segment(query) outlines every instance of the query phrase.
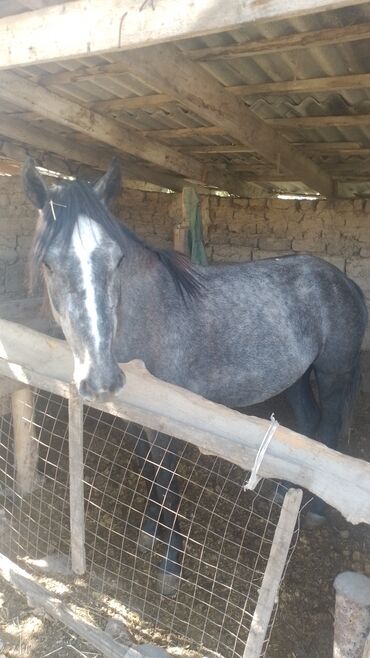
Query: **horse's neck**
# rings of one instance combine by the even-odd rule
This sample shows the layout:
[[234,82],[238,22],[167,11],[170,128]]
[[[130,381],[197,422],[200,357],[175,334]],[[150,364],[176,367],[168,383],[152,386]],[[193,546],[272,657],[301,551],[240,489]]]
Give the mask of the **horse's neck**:
[[128,322],[132,323],[139,322],[149,323],[160,317],[171,303],[176,304],[176,293],[170,276],[155,254],[146,250],[140,246],[135,247],[134,252],[128,257],[124,267],[122,268],[120,305],[119,314],[123,323],[127,327]]

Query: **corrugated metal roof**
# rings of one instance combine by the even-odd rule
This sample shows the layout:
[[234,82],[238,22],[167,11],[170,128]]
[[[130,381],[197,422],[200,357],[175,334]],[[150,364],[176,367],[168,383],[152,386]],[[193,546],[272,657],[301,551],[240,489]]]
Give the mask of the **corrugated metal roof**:
[[[323,125],[308,128],[285,126],[280,128],[281,132],[333,176],[338,181],[350,181],[351,195],[370,196],[370,149],[370,119],[370,85],[354,89],[327,90],[319,92],[244,94],[242,99],[261,119],[286,119],[298,117],[346,116],[369,115],[368,124],[343,126]],[[148,131],[155,136],[155,131],[174,131],[169,135],[158,134],[158,139],[177,148],[185,148],[189,151],[198,145],[224,145],[235,143],[226,133],[202,135],[197,132],[184,136],[175,132],[179,128],[197,129],[207,125],[205,121],[176,101],[164,101],[160,104],[144,104],[139,108],[104,109],[101,101],[151,96],[162,91],[153,88],[126,70],[109,76],[105,74],[53,87],[53,92],[92,108],[99,102],[99,113],[112,117],[126,127],[142,132]],[[357,40],[242,56],[231,59],[226,56],[198,63],[225,86],[246,85],[370,73],[370,38]],[[294,19],[262,24],[252,24],[236,31],[178,42],[178,46],[191,57],[193,52],[248,42],[328,29],[370,23],[370,2],[359,6]],[[254,180],[269,194],[273,192],[307,191],[307,187],[297,181],[289,181],[286,172],[277,172],[254,153],[211,153],[193,153],[198,160],[225,168],[228,172],[241,171],[246,180]],[[34,80],[46,74],[68,71],[123,61],[124,55],[113,53],[109,56],[95,56],[14,70],[19,74]],[[90,138],[28,112],[24,114],[17,105],[0,100],[0,114],[15,115],[55,133],[67,136],[84,144],[91,143]],[[0,0],[0,16],[7,12],[15,13],[27,10],[27,2]],[[340,148],[325,153],[325,144],[340,142]],[[321,143],[322,151],[310,152],[307,147],[311,143]],[[346,153],[345,142],[352,143],[351,153]],[[140,159],[127,157],[127,161],[141,164]],[[354,143],[359,152],[357,156],[353,154]],[[369,185],[363,180],[369,172]]]

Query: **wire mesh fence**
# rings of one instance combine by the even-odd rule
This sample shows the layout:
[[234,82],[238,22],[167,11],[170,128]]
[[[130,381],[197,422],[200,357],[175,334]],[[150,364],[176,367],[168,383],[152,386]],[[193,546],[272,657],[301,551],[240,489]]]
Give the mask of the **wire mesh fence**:
[[[243,492],[245,472],[229,462],[203,455],[191,444],[157,433],[154,441],[161,460],[152,461],[151,453],[138,457],[138,444],[145,436],[145,428],[90,407],[84,407],[84,481],[87,571],[84,576],[72,577],[70,565],[68,431],[68,408],[66,399],[39,390],[34,393],[32,435],[33,449],[38,455],[37,477],[29,494],[20,493],[16,477],[12,414],[6,413],[0,419],[0,471],[3,509],[0,550],[23,565],[49,589],[56,592],[66,602],[83,608],[89,619],[104,629],[111,618],[120,618],[134,642],[149,641],[186,648],[189,656],[220,655],[226,658],[242,658],[281,510],[281,484],[262,480],[254,491]],[[173,455],[181,497],[178,513],[182,538],[181,557],[182,567],[177,588],[171,597],[163,595],[160,588],[160,564],[166,549],[166,533],[158,534],[151,550],[144,550],[140,539],[148,501],[146,477],[148,462],[156,469],[163,467],[164,456]],[[271,620],[262,653],[265,656],[272,625]]]

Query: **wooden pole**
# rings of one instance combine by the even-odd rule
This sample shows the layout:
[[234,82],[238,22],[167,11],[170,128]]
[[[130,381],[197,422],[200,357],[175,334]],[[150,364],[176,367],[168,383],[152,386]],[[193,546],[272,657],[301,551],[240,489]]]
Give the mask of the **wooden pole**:
[[175,225],[173,237],[174,249],[179,252],[189,256],[189,244],[188,240],[189,230],[189,222],[184,201],[184,187],[182,190],[182,218],[181,222]]
[[174,231],[174,249],[179,252],[184,254],[189,255],[188,242],[188,233],[189,229],[187,224],[182,223],[175,226]]
[[83,402],[78,394],[74,385],[70,385],[69,408],[69,466],[70,488],[70,515],[71,549],[72,569],[74,573],[79,574],[85,573],[86,567],[85,544],[85,525],[84,502],[83,465]]
[[34,414],[34,406],[32,388],[26,387],[12,393],[11,400],[14,434],[15,472],[16,489],[22,496],[31,493],[35,487],[37,483],[38,443],[35,434],[35,427],[33,422]]
[[345,572],[338,575],[334,582],[336,593],[334,631],[334,645],[333,654],[334,658],[363,658],[369,650],[366,646],[367,641],[370,631],[370,579],[361,573],[349,572]]
[[129,647],[117,642],[106,633],[100,629],[96,628],[84,620],[77,617],[76,613],[71,611],[57,598],[55,594],[50,592],[40,585],[25,571],[5,556],[0,553],[0,575],[14,587],[22,593],[26,595],[30,605],[37,607],[42,607],[50,616],[64,624],[103,654],[107,658],[142,658],[143,654],[134,647]]
[[288,553],[302,498],[302,491],[298,489],[290,489],[286,494],[272,544],[270,553],[253,617],[243,658],[257,658],[261,656],[268,625],[276,600]]
[[370,658],[370,632],[369,634],[366,641],[364,650],[362,658]]

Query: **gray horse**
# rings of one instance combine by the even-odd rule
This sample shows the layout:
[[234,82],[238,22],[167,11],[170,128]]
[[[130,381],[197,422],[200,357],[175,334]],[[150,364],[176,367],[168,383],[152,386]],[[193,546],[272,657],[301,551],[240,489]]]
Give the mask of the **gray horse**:
[[[117,363],[140,358],[151,373],[164,380],[189,389],[211,400],[233,407],[242,407],[263,401],[286,390],[299,431],[334,448],[351,409],[358,370],[359,353],[367,321],[367,312],[362,292],[356,284],[335,267],[315,257],[301,255],[230,265],[195,267],[182,255],[149,247],[109,213],[107,206],[120,187],[120,170],[115,162],[95,186],[76,181],[47,187],[32,162],[28,159],[23,171],[25,189],[29,198],[40,211],[33,252],[33,264],[42,267],[52,310],[73,352],[75,365],[74,378],[82,397],[89,401],[114,394],[124,386],[124,377]],[[137,446],[148,484],[149,497],[142,535],[143,543],[151,546],[160,526],[168,548],[160,568],[163,591],[173,593],[181,568],[182,540],[176,515],[179,501],[177,480],[173,473],[177,463],[176,449],[167,450],[170,439],[162,436],[157,442],[151,432]],[[316,379],[319,405],[315,400],[309,383],[312,370]],[[321,501],[315,501],[313,516],[318,521],[323,513]]]

